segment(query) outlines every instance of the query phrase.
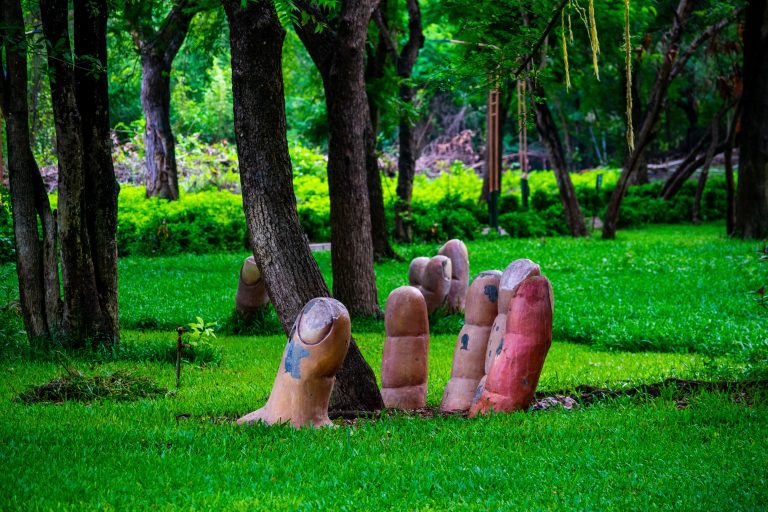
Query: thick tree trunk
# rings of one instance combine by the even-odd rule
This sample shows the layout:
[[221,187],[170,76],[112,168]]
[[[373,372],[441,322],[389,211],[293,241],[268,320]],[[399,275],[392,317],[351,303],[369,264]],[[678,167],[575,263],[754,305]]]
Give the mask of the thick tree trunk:
[[328,181],[331,206],[331,253],[334,297],[343,303],[352,315],[380,315],[373,263],[373,251],[366,165],[365,132],[369,119],[367,100],[364,84],[364,55],[368,24],[374,4],[373,0],[341,1],[340,12],[334,22],[336,29],[318,32],[314,24],[297,25],[296,30],[323,78],[329,127]]
[[[59,279],[56,252],[56,226],[42,178],[31,150],[30,141],[27,96],[27,67],[25,35],[21,4],[18,0],[3,0],[0,5],[3,37],[5,48],[5,78],[3,82],[3,110],[6,119],[9,177],[13,216],[18,280],[21,306],[26,330],[30,340],[48,340],[58,332],[61,317],[61,304],[59,292]],[[42,234],[41,239],[38,229],[38,218]]]
[[739,175],[736,202],[736,217],[734,231],[737,236],[756,239],[768,237],[768,0],[749,0],[747,8],[744,35],[743,104],[741,143],[739,158]]
[[[116,325],[116,297],[105,297],[116,290],[100,289],[94,259],[94,245],[114,240],[115,232],[102,240],[91,237],[90,226],[99,226],[99,232],[109,224],[107,217],[97,218],[105,213],[89,192],[90,166],[95,163],[103,164],[103,155],[85,155],[85,132],[90,131],[89,137],[99,137],[103,135],[101,127],[83,129],[83,120],[77,104],[75,78],[71,64],[72,55],[69,49],[68,0],[45,0],[41,2],[43,30],[48,43],[48,65],[53,72],[50,76],[51,94],[56,132],[59,169],[59,226],[64,303],[62,330],[74,345],[83,346],[88,339],[110,344],[119,340]],[[100,87],[87,93],[98,97],[92,103],[106,109],[106,90]],[[90,25],[94,31],[83,37],[97,37],[99,19],[89,21],[81,14],[81,23]],[[96,122],[107,113],[91,106],[88,115],[89,122]],[[89,8],[100,13],[107,6],[102,2],[90,2]],[[97,151],[96,146],[104,143],[109,148],[109,142],[89,140],[88,150]],[[114,175],[112,169],[101,169],[105,176]],[[105,42],[95,42],[93,48],[101,48]],[[109,195],[114,194],[114,183],[111,190],[103,191]],[[92,223],[88,216],[96,213]],[[105,308],[114,306],[114,312]],[[103,296],[105,309],[101,308]]]
[[141,57],[142,68],[141,101],[145,117],[145,124],[146,186],[146,197],[159,197],[173,201],[179,198],[178,178],[175,154],[175,142],[170,123],[170,66],[165,66],[162,56],[153,55],[149,52]]
[[535,120],[537,131],[549,154],[558,185],[561,201],[563,205],[570,233],[575,237],[588,236],[588,232],[578,201],[570,175],[568,171],[565,156],[555,121],[545,100],[546,96],[542,86],[531,79],[528,83],[534,97],[542,101],[534,101]]
[[[249,3],[243,8],[239,0],[223,1],[230,28],[233,100],[244,209],[255,258],[264,276],[272,301],[287,335],[299,312],[310,299],[330,295],[318,266],[311,253],[299,223],[292,181],[292,171],[287,142],[281,55],[285,33],[270,2]],[[357,410],[376,410],[383,406],[374,375],[353,340],[341,370],[338,374],[331,402],[332,409]]]
[[[100,307],[104,317],[104,332],[109,334],[109,339],[119,340],[117,245],[116,239],[117,225],[117,203],[119,190],[112,161],[107,72],[107,41],[106,37],[108,9],[106,0],[92,0],[88,2],[74,2],[74,42],[78,65],[75,69],[77,106],[82,120],[82,127],[85,180],[85,194],[88,199],[85,213]],[[96,68],[93,63],[99,63],[102,67]]]

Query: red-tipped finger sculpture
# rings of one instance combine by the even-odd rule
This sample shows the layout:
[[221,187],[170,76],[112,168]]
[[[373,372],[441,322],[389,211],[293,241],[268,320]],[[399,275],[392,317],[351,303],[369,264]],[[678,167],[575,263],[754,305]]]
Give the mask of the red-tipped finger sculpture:
[[543,276],[534,276],[525,280],[519,287],[515,296],[511,301],[507,321],[503,347],[499,356],[495,361],[487,377],[484,388],[480,392],[479,398],[470,409],[470,417],[494,411],[502,413],[527,409],[532,403],[544,362],[552,341],[553,294],[551,286],[547,278]]
[[409,270],[409,284],[417,288],[422,294],[426,303],[428,314],[431,314],[445,304],[449,292],[451,287],[451,279],[452,267],[451,260],[445,256],[438,255],[431,258],[420,257],[412,260]]
[[349,315],[344,305],[333,298],[315,298],[308,302],[294,323],[273,386],[271,394],[265,406],[239,419],[239,424],[261,421],[270,424],[289,422],[296,428],[307,426],[322,426],[331,424],[328,414],[328,405],[336,374],[343,362],[349,346],[351,332]]
[[261,307],[265,305],[269,302],[269,298],[264,280],[260,270],[253,256],[249,256],[244,261],[240,271],[237,291],[236,294],[236,310],[245,317],[249,317],[253,314]]
[[530,276],[537,276],[541,274],[539,265],[528,259],[518,259],[509,264],[503,272],[499,286],[498,307],[497,314],[491,330],[486,354],[485,371],[486,376],[490,371],[494,360],[500,354],[506,328],[507,316],[510,302],[522,282]]
[[438,254],[448,257],[451,261],[451,282],[449,292],[446,301],[447,308],[449,313],[454,313],[463,312],[465,308],[465,303],[469,282],[469,267],[468,252],[464,243],[457,239],[452,239],[445,244],[439,249]]
[[420,291],[414,287],[404,286],[394,290],[387,299],[385,314],[386,339],[383,351],[381,376],[382,382],[382,397],[386,407],[408,410],[421,408],[426,405],[429,337],[429,327],[426,303]]
[[486,349],[492,325],[497,313],[498,287],[502,273],[497,270],[481,272],[473,281],[466,296],[465,322],[455,345],[451,377],[445,389],[440,409],[447,412],[468,410],[479,382],[485,374]]

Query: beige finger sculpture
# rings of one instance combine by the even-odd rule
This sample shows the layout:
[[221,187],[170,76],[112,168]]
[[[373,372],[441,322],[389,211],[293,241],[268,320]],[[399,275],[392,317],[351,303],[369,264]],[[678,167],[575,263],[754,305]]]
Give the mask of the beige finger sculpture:
[[451,260],[445,256],[438,255],[431,258],[421,257],[412,260],[409,270],[409,284],[415,287],[422,293],[426,303],[428,314],[431,314],[445,304],[446,299],[451,287],[451,281],[452,267]]
[[552,324],[554,301],[551,285],[545,276],[533,276],[523,280],[510,304],[503,347],[488,375],[484,388],[480,392],[478,400],[471,406],[470,415],[486,414],[492,410],[498,412],[509,412],[527,409],[532,403],[544,362],[552,341]]
[[457,239],[452,239],[445,244],[439,249],[438,254],[448,257],[451,261],[451,281],[450,288],[446,302],[447,308],[449,313],[459,313],[464,311],[465,305],[465,300],[469,283],[469,267],[468,252],[464,243]]
[[296,428],[307,426],[322,426],[331,424],[328,414],[328,406],[336,374],[343,362],[349,346],[351,331],[348,311],[343,304],[333,298],[316,298],[309,301],[297,318],[290,333],[270,396],[265,406],[239,419],[239,424],[261,421],[270,424],[289,422]]
[[486,351],[493,322],[497,314],[498,289],[502,273],[497,270],[481,272],[472,282],[466,297],[465,321],[455,346],[451,377],[445,389],[440,409],[445,412],[467,411],[470,407],[474,394],[479,382],[485,374]]
[[429,325],[425,299],[419,290],[411,286],[403,286],[394,290],[387,299],[385,314],[386,339],[383,350],[381,375],[382,383],[382,397],[386,407],[407,410],[422,408],[426,405],[428,370]]
[[269,298],[265,282],[253,256],[249,256],[244,261],[241,267],[236,295],[236,310],[242,315],[247,318],[254,314],[259,308],[265,305],[269,302]]

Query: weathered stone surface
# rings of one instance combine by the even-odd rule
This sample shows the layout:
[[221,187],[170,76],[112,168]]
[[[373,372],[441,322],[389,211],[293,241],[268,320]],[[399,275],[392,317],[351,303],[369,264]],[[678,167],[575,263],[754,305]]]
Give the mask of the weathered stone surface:
[[468,410],[479,382],[485,374],[486,351],[493,322],[497,314],[499,285],[502,274],[498,269],[480,273],[473,281],[466,296],[465,322],[455,345],[451,377],[445,389],[440,409],[447,412]]
[[269,302],[269,298],[265,282],[262,277],[261,272],[252,255],[244,260],[240,271],[238,285],[235,302],[237,311],[247,318],[260,308]]
[[468,252],[464,243],[457,239],[450,240],[439,249],[438,254],[448,257],[451,261],[451,282],[449,292],[445,302],[449,313],[456,313],[463,312],[465,307],[465,301],[469,284],[469,265]]
[[484,386],[478,389],[478,399],[470,408],[470,417],[480,414],[486,414],[492,410],[498,412],[509,412],[527,409],[532,403],[544,362],[552,341],[553,291],[547,278],[543,276],[531,276],[521,283],[510,303],[503,345],[488,374]]
[[270,424],[289,422],[295,427],[331,425],[328,415],[328,405],[336,374],[343,362],[349,346],[351,333],[350,320],[346,307],[334,298],[315,298],[308,302],[294,323],[268,400],[265,406],[239,419],[239,424],[261,421]]
[[428,370],[429,327],[427,308],[424,297],[419,290],[411,286],[404,286],[394,290],[387,299],[385,314],[386,339],[383,352],[381,377],[382,381],[382,397],[386,407],[407,410],[422,408],[426,405]]
[[431,314],[444,305],[451,287],[451,279],[452,267],[451,260],[445,256],[438,255],[431,258],[420,257],[412,260],[409,270],[409,284],[417,288],[422,294],[426,303],[428,314]]

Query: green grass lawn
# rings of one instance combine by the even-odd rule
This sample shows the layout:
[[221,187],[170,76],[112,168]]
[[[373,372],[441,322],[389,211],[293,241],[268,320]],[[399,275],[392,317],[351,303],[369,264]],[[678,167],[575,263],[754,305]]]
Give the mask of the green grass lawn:
[[[758,264],[758,243],[732,240],[722,237],[720,225],[687,226],[655,226],[639,230],[621,231],[617,241],[607,242],[598,239],[574,240],[569,238],[529,239],[502,239],[491,241],[475,241],[468,244],[471,274],[494,268],[502,270],[511,260],[526,257],[536,261],[552,282],[556,301],[554,337],[560,340],[591,344],[604,348],[637,351],[695,351],[712,355],[731,354],[766,343],[766,314],[755,306],[753,291],[766,282],[765,269]],[[173,329],[192,321],[198,315],[209,321],[226,322],[232,311],[239,267],[246,253],[151,258],[131,257],[120,261],[121,318],[124,327]],[[407,270],[411,257],[436,254],[437,245],[398,247],[406,262],[392,261],[375,266],[382,308],[390,291],[407,283]],[[321,251],[316,258],[330,286],[330,253]],[[383,329],[382,322],[353,322],[353,331],[360,332]],[[462,319],[455,318],[442,328],[442,332],[458,332]]]
[[[570,411],[559,409],[472,419],[395,414],[321,430],[235,426],[231,419],[262,406],[268,396],[285,342],[283,335],[222,336],[213,341],[221,362],[205,366],[185,365],[181,389],[160,398],[128,402],[102,401],[25,405],[13,399],[30,385],[44,383],[64,373],[63,365],[44,358],[0,351],[0,472],[0,510],[56,510],[127,509],[342,510],[545,509],[624,510],[761,510],[768,506],[768,392],[698,392],[681,396],[669,387],[656,399],[642,396],[608,399]],[[530,256],[552,280],[556,296],[555,337],[538,389],[549,393],[583,384],[618,389],[669,378],[712,379],[740,377],[748,364],[765,368],[765,362],[743,357],[766,343],[767,317],[749,293],[765,281],[765,270],[757,264],[757,244],[721,239],[718,226],[679,226],[623,232],[617,242],[565,239],[480,241],[469,243],[472,272],[502,267],[511,259]],[[192,321],[196,315],[225,323],[231,312],[237,271],[244,255],[214,255],[171,258],[127,258],[120,261],[121,307],[128,358],[72,357],[67,364],[89,374],[127,369],[173,391],[175,374],[171,362],[145,361],[137,347],[173,346],[172,327]],[[457,329],[449,334],[434,334],[430,341],[428,405],[438,406],[449,373]],[[356,340],[378,377],[384,336],[381,324],[368,320],[353,324]],[[377,265],[380,300],[406,280],[407,261]],[[407,258],[437,250],[431,247],[399,248]],[[316,255],[327,277],[330,265],[328,253]],[[135,330],[138,325],[158,325],[152,330]]]

